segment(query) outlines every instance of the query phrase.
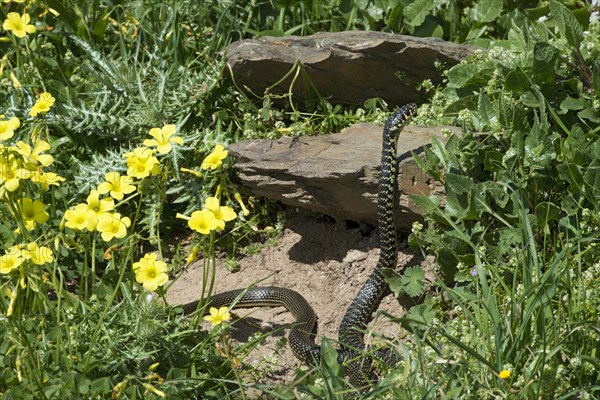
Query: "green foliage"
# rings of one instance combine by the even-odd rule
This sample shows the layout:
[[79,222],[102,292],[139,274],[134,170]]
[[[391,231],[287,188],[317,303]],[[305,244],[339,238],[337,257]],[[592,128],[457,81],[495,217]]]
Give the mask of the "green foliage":
[[[22,40],[3,30],[0,42],[0,113],[23,121],[12,142],[46,140],[51,144],[56,172],[68,179],[45,193],[35,184],[26,183],[13,195],[0,194],[0,240],[6,247],[30,241],[53,248],[55,262],[0,275],[0,394],[8,398],[149,398],[164,393],[170,398],[235,398],[250,385],[235,367],[232,355],[245,354],[252,346],[231,347],[227,340],[227,328],[198,332],[198,317],[183,319],[161,301],[146,299],[130,267],[142,247],[166,252],[169,239],[182,237],[174,216],[201,209],[207,197],[220,193],[226,204],[237,205],[232,174],[207,172],[198,178],[199,164],[216,143],[226,144],[238,139],[333,132],[357,121],[381,122],[387,105],[376,98],[352,107],[329,103],[315,88],[312,99],[300,103],[291,91],[283,95],[243,93],[229,77],[222,53],[229,42],[248,37],[361,29],[437,37],[492,48],[447,71],[447,86],[436,90],[427,81],[422,85],[433,95],[418,116],[420,122],[458,123],[464,134],[434,141],[418,161],[423,170],[446,187],[446,198],[414,198],[427,215],[427,226],[415,226],[410,244],[436,256],[439,280],[433,289],[425,288],[424,271],[411,266],[401,277],[385,271],[394,293],[426,299],[399,321],[412,335],[397,348],[406,360],[380,380],[370,398],[581,398],[598,394],[598,316],[600,293],[598,241],[600,182],[600,100],[600,27],[587,3],[579,0],[538,2],[486,0],[388,0],[203,2],[190,0],[87,1],[51,0],[25,3],[4,2],[1,13],[28,11],[38,31]],[[123,155],[147,138],[149,128],[175,123],[185,143],[162,158],[163,172],[140,186],[138,195],[121,203],[118,210],[133,216],[134,233],[125,240],[99,246],[98,237],[61,227],[65,210],[81,201],[110,171],[126,172]],[[278,398],[340,398],[356,395],[346,383],[333,346],[323,338],[324,357],[319,368],[298,371],[295,384],[262,389]],[[250,216],[240,213],[231,231],[192,240],[192,251],[206,258],[202,293],[208,293],[216,243],[235,251],[258,232],[268,241],[281,229],[260,231],[272,218],[272,204],[249,198]],[[43,200],[48,205],[49,219],[32,237],[14,220],[17,195]],[[26,113],[43,90],[58,98],[51,113],[34,120]],[[301,64],[291,68],[288,75],[308,79]],[[174,266],[183,265],[186,249],[176,248]],[[500,370],[512,371],[506,381],[497,377]],[[215,343],[228,351],[218,354]]]
[[[445,323],[413,324],[411,330],[423,341],[419,346],[429,347],[448,362],[448,367],[421,376],[426,380],[443,374],[445,378],[439,389],[444,398],[464,397],[476,393],[478,397],[492,398],[511,391],[518,398],[563,398],[594,393],[598,390],[597,333],[592,327],[599,315],[589,291],[590,279],[599,263],[598,234],[600,225],[598,173],[600,105],[593,87],[593,71],[597,62],[599,29],[595,27],[586,35],[574,14],[557,2],[550,2],[551,19],[544,23],[511,27],[504,48],[495,48],[449,70],[447,87],[444,91],[446,117],[452,117],[464,127],[461,137],[451,136],[445,144],[435,139],[418,163],[425,171],[444,184],[446,194],[445,207],[437,197],[414,199],[426,211],[427,227],[415,226],[409,242],[415,247],[436,255],[446,306],[456,317]],[[489,377],[504,369],[511,370],[511,377],[500,386]],[[465,374],[474,377],[470,382],[462,381]],[[454,349],[449,353],[439,348]]]
[[409,267],[402,271],[402,275],[400,276],[394,271],[390,269],[383,269],[382,272],[390,289],[397,298],[404,294],[413,297],[419,296],[423,294],[425,290],[423,283],[425,276],[424,271],[419,267]]

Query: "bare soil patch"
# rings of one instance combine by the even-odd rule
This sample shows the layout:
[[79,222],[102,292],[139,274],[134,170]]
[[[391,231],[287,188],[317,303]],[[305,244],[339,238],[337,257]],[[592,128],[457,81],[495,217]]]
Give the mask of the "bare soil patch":
[[[224,260],[218,260],[214,293],[251,286],[260,281],[260,286],[279,286],[292,289],[302,294],[312,306],[318,317],[318,338],[325,337],[336,341],[340,322],[347,308],[376,265],[380,251],[376,229],[365,235],[358,228],[349,228],[341,223],[330,222],[317,218],[297,218],[288,220],[286,229],[276,246],[266,248],[258,254],[239,259],[240,272],[232,273],[225,268]],[[302,364],[282,342],[281,338],[287,334],[286,325],[294,322],[290,313],[282,307],[277,308],[243,309],[235,310],[235,314],[245,318],[234,322],[233,336],[235,340],[243,342],[258,331],[273,330],[272,334],[242,362],[255,366],[262,372],[261,383],[283,383],[291,380],[297,367]],[[383,311],[398,317],[403,316],[411,303],[403,304],[389,292],[384,298],[369,327],[373,333],[390,338],[402,337],[404,333],[399,330],[399,326],[379,312]],[[202,271],[202,262],[191,265],[188,269],[169,290],[168,299],[171,304],[182,304],[197,300],[200,290]],[[398,265],[398,269],[421,263],[421,259],[413,254],[401,240]]]

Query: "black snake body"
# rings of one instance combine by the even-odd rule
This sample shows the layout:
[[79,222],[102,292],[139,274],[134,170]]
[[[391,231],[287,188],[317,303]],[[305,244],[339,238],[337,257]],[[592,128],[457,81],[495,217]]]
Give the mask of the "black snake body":
[[[395,185],[397,174],[397,142],[399,134],[406,121],[416,110],[416,104],[407,104],[394,113],[387,121],[384,127],[381,166],[378,191],[378,215],[381,251],[377,266],[357,295],[345,314],[341,323],[339,331],[342,348],[338,353],[339,362],[348,364],[350,381],[356,387],[364,386],[370,374],[370,361],[363,365],[359,358],[365,347],[363,336],[368,320],[380,301],[383,294],[387,287],[381,272],[381,268],[395,268],[397,260],[397,251],[394,208]],[[318,364],[320,357],[320,347],[314,343],[314,332],[316,324],[316,316],[312,308],[302,295],[292,290],[278,287],[254,287],[254,288],[234,290],[211,296],[208,305],[213,307],[232,306],[235,308],[246,308],[264,306],[273,307],[282,306],[292,313],[297,322],[291,328],[288,340],[292,351],[297,358],[308,364]],[[185,315],[196,311],[200,301],[194,301],[183,306]]]

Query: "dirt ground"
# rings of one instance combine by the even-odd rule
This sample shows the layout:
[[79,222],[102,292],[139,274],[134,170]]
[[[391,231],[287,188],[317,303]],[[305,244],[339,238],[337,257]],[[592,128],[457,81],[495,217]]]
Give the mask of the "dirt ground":
[[[337,340],[337,331],[343,315],[358,291],[376,265],[380,251],[378,245],[378,235],[376,229],[364,235],[358,228],[348,228],[345,224],[332,222],[317,218],[297,218],[288,219],[286,228],[276,246],[263,249],[260,253],[239,259],[239,272],[231,273],[225,268],[224,260],[218,261],[214,293],[251,286],[260,281],[260,286],[278,286],[292,289],[302,294],[312,306],[318,317],[318,338],[325,336],[333,340]],[[258,331],[274,331],[263,344],[254,349],[244,363],[255,366],[263,373],[259,383],[279,383],[290,382],[296,369],[301,363],[293,355],[287,346],[281,346],[281,336],[287,335],[286,324],[293,323],[293,316],[283,308],[240,309],[235,310],[235,314],[246,318],[234,322],[233,338],[242,342]],[[201,283],[202,263],[197,261],[186,271],[169,290],[168,299],[171,304],[183,304],[197,299]],[[394,339],[402,335],[397,324],[392,323],[377,312],[385,311],[395,316],[403,316],[410,303],[402,304],[390,293],[384,297],[369,327],[374,333]],[[422,263],[421,259],[413,254],[401,238],[399,255],[398,268]]]

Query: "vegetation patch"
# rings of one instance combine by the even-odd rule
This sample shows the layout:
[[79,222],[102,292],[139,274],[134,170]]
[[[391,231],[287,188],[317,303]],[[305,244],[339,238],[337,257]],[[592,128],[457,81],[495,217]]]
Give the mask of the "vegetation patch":
[[416,124],[459,124],[463,135],[433,141],[417,158],[422,169],[446,188],[445,202],[436,196],[412,198],[426,213],[424,224],[415,224],[409,240],[413,249],[435,257],[433,280],[415,266],[401,273],[385,272],[393,292],[418,302],[398,323],[411,337],[396,349],[405,357],[395,368],[381,366],[381,378],[365,398],[596,398],[600,389],[600,258],[599,253],[600,201],[600,3],[576,0],[527,2],[485,0],[443,1],[208,2],[181,0],[159,1],[2,1],[0,12],[0,244],[0,394],[6,398],[247,398],[251,386],[270,398],[340,398],[359,395],[346,381],[329,340],[323,340],[323,358],[318,368],[297,370],[297,379],[287,385],[255,385],[240,374],[239,358],[252,347],[230,343],[228,309],[206,310],[213,329],[199,330],[205,307],[189,318],[166,302],[165,295],[183,267],[200,257],[204,264],[199,299],[212,293],[216,253],[223,251],[231,258],[245,245],[251,252],[283,224],[275,206],[252,196],[236,185],[234,166],[225,145],[244,138],[336,132],[355,121],[385,121],[387,105],[378,98],[356,105],[331,104],[321,96],[301,103],[290,92],[283,104],[269,94],[249,94],[230,80],[222,55],[229,42],[248,37],[360,29],[382,30],[417,36],[434,36],[487,48],[447,71],[442,86],[421,82],[429,97],[422,100]]

